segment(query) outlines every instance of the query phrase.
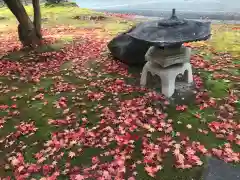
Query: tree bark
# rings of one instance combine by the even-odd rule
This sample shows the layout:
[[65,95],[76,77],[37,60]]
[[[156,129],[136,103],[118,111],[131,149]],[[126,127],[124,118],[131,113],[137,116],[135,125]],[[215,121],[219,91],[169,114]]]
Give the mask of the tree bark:
[[40,4],[39,0],[32,0],[33,7],[34,11],[34,21],[33,23],[35,27],[36,33],[36,34],[38,37],[38,38],[42,39],[41,28],[41,17]]
[[39,44],[40,43],[40,39],[37,35],[34,25],[27,14],[25,9],[20,0],[4,0],[4,1],[8,7],[18,20],[19,24],[18,28],[19,38],[23,45],[24,46],[35,46]]

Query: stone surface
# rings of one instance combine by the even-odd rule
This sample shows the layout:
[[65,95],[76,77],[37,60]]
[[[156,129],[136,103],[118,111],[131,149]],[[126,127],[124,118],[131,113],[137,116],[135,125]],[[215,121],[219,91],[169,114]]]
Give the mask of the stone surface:
[[126,64],[131,65],[139,65],[143,66],[146,62],[145,59],[145,55],[148,50],[150,46],[149,44],[143,41],[137,40],[127,35],[127,32],[129,32],[136,27],[133,27],[133,28],[117,36],[110,41],[108,45],[108,48],[113,56],[114,57],[120,61]]
[[188,83],[184,81],[176,81],[175,84],[175,92],[171,98],[169,99],[171,103],[179,105],[190,105],[195,102],[196,98],[196,87],[194,83]]
[[[175,83],[176,79],[179,74],[185,74],[185,80],[189,83],[193,83],[192,68],[190,63],[186,63],[177,65],[175,65],[165,68],[163,68],[159,65],[150,61],[148,61],[143,68],[141,78],[140,83],[142,86],[146,86],[147,82],[148,71],[149,72],[150,72],[152,76],[156,75],[160,77],[161,81],[161,91],[166,97],[170,97],[174,94],[175,88]],[[184,73],[187,72],[187,74]]]
[[240,180],[240,167],[233,167],[232,165],[228,164],[221,160],[210,158],[208,160],[208,164],[203,176],[204,176],[204,180]]
[[106,16],[98,15],[76,15],[78,16],[74,16],[73,19],[82,20],[88,20],[101,21],[107,19],[107,17]]
[[157,63],[163,67],[167,67],[172,65],[174,64],[190,62],[191,50],[190,48],[182,46],[179,48],[167,48],[161,49],[157,47],[151,46],[153,47],[150,47],[145,56],[146,61],[151,61],[155,63]]

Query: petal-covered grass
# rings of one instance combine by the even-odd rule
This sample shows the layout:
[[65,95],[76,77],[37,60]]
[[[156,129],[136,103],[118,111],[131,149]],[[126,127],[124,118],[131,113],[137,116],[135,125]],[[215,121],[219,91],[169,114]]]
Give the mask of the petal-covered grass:
[[[46,39],[42,46],[33,51],[22,50],[17,38],[16,27],[10,24],[14,21],[8,10],[0,9],[0,16],[9,17],[9,21],[0,21],[1,27],[9,23],[7,30],[1,31],[0,52],[0,175],[1,179],[72,179],[76,180],[91,179],[108,180],[112,179],[141,180],[159,179],[166,180],[201,180],[207,157],[212,156],[216,157],[234,165],[238,165],[240,160],[239,84],[239,45],[233,43],[232,37],[240,36],[238,26],[213,25],[213,37],[210,41],[188,44],[194,51],[191,60],[194,70],[194,79],[197,89],[195,95],[197,99],[186,104],[173,105],[156,90],[147,89],[139,87],[140,69],[132,69],[114,60],[109,54],[106,47],[107,42],[116,34],[124,30],[136,22],[128,16],[97,13],[89,10],[72,7],[54,7],[50,8],[42,8],[44,18],[50,16],[55,17],[44,21],[43,35]],[[108,17],[102,21],[73,19],[72,17],[83,15],[92,16],[98,14]],[[29,6],[27,12],[32,12]]]

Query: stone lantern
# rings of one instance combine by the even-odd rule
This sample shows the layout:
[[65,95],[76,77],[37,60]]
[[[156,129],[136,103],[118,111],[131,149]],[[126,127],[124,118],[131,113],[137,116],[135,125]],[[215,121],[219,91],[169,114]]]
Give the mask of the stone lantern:
[[167,19],[154,21],[144,22],[140,24],[134,29],[127,34],[136,39],[150,43],[151,45],[145,56],[145,59],[147,62],[143,68],[141,78],[141,85],[145,86],[147,82],[147,73],[149,72],[153,75],[158,75],[161,79],[161,85],[162,93],[167,97],[171,97],[175,90],[175,82],[177,75],[182,74],[186,74],[186,81],[191,84],[193,80],[192,73],[192,68],[190,63],[191,49],[187,47],[183,46],[183,43],[188,42],[198,41],[210,39],[211,33],[210,22],[203,22],[190,20],[180,19],[176,17],[175,9],[173,9],[171,18]]

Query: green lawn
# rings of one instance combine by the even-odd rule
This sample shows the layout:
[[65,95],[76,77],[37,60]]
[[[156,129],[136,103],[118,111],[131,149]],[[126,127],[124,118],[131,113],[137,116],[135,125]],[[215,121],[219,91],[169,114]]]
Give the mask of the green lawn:
[[[240,138],[238,133],[240,124],[239,107],[240,47],[237,42],[240,32],[229,25],[213,25],[213,37],[209,41],[189,44],[193,49],[192,63],[194,68],[195,81],[199,86],[196,95],[196,102],[190,101],[186,106],[170,104],[159,92],[149,89],[143,89],[139,87],[140,69],[129,68],[117,62],[110,57],[106,47],[107,42],[116,34],[125,30],[136,23],[132,20],[110,16],[85,9],[73,7],[42,7],[43,19],[43,33],[49,43],[38,48],[34,51],[18,50],[20,46],[17,40],[16,27],[16,21],[7,9],[0,9],[0,17],[8,18],[0,21],[0,94],[0,177],[20,178],[25,179],[49,177],[53,179],[96,179],[100,177],[126,179],[149,180],[153,179],[170,180],[200,180],[205,166],[206,158],[210,155],[223,159],[234,165],[238,165],[240,158]],[[106,19],[99,21],[88,20],[89,16],[106,16]],[[84,20],[73,19],[77,16],[88,17]],[[32,7],[27,7],[28,13],[32,14]],[[15,51],[7,52],[15,48]]]

